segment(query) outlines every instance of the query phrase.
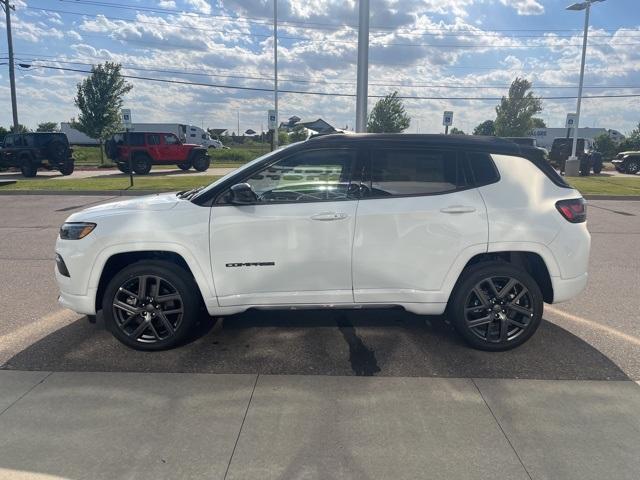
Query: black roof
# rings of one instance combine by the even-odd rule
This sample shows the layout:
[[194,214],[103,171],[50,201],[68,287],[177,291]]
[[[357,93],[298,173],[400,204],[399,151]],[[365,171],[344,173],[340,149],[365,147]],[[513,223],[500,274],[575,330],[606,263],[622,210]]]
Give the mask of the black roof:
[[419,144],[435,147],[459,147],[495,153],[520,154],[530,151],[533,147],[517,144],[504,138],[489,136],[455,135],[431,134],[381,134],[366,133],[362,134],[331,134],[314,136],[306,142],[311,143],[336,143],[345,144],[392,141],[396,143]]

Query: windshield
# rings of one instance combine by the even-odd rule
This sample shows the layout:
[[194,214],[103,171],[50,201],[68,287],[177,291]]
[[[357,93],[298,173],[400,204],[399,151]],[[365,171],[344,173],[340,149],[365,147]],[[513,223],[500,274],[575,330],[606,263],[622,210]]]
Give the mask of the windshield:
[[[194,200],[205,194],[211,190],[231,176],[235,175],[240,172],[251,167],[256,164],[266,160],[277,153],[290,148],[302,142],[295,142],[282,147],[275,150],[259,157],[249,162],[242,166],[238,169],[230,172],[204,188],[199,191],[191,200]],[[213,166],[215,167],[215,163]]]

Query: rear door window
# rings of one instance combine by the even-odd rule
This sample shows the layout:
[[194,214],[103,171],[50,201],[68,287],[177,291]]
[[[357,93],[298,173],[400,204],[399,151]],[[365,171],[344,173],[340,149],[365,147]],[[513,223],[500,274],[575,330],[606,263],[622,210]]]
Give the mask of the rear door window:
[[494,183],[499,180],[499,174],[489,153],[469,152],[467,155],[473,176],[475,180],[475,186],[478,187]]
[[458,189],[467,187],[469,183],[466,173],[458,161],[457,155],[455,151],[429,149],[416,147],[417,148],[393,148],[373,150],[371,154],[370,173],[370,192],[367,197],[409,196],[439,194],[454,191]]

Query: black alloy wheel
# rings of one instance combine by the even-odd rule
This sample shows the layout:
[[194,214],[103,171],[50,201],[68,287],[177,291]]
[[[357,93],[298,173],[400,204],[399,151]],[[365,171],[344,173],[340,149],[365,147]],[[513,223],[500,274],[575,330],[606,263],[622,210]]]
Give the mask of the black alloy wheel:
[[626,168],[626,173],[634,175],[638,173],[640,170],[640,160],[634,159],[627,161]]
[[183,342],[190,332],[200,313],[199,300],[196,294],[197,288],[193,280],[183,269],[167,262],[155,261],[145,261],[136,263],[117,274],[112,280],[106,290],[103,300],[103,314],[108,328],[116,338],[130,347],[141,350],[160,350],[173,347]]
[[527,273],[509,264],[494,263],[490,265],[473,266],[465,275],[461,283],[454,294],[451,309],[453,313],[453,323],[457,330],[469,344],[478,349],[494,351],[508,350],[522,344],[531,337],[541,322],[543,305],[542,297],[539,287]]

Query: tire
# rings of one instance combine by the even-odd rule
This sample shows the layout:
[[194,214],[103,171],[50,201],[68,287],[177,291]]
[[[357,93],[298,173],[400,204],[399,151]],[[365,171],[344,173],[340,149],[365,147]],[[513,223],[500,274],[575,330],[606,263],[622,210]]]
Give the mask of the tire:
[[129,174],[130,172],[129,166],[128,163],[119,163],[118,162],[117,167],[122,173]]
[[150,159],[145,155],[136,155],[133,160],[133,169],[136,174],[141,175],[145,175],[149,173],[152,167],[152,163]]
[[600,174],[602,171],[603,167],[602,163],[598,163],[593,165],[593,173],[596,174]]
[[47,157],[51,163],[59,165],[64,163],[68,161],[69,155],[69,147],[62,142],[58,140],[53,140],[48,144],[46,149]]
[[71,175],[74,171],[74,161],[72,160],[68,160],[59,165],[58,169],[62,175],[66,176]]
[[[523,344],[535,333],[541,322],[543,310],[543,299],[540,289],[534,279],[525,271],[511,264],[500,262],[488,262],[474,265],[465,270],[457,284],[448,306],[448,313],[453,326],[469,345],[476,349],[488,351],[502,351],[509,350]],[[492,290],[490,281],[493,283],[496,293]],[[506,287],[508,291],[503,292]]]
[[[120,342],[136,350],[151,351],[170,349],[183,343],[192,332],[201,312],[197,286],[191,276],[182,268],[172,263],[154,260],[143,260],[124,268],[111,279],[106,288],[102,301],[103,314],[106,327]],[[155,290],[157,284],[160,284],[158,296]],[[139,290],[143,278],[145,287]]]
[[196,153],[193,159],[192,163],[195,170],[200,172],[204,172],[209,168],[210,164],[210,158],[203,152],[199,153]]
[[625,171],[627,174],[631,174],[633,175],[637,174],[640,170],[640,160],[637,159],[633,159],[626,162]]
[[23,156],[20,160],[20,169],[23,176],[29,178],[34,178],[37,174],[37,165],[33,161],[30,156]]
[[191,166],[190,162],[184,162],[186,163],[181,163],[177,164],[177,167],[184,171],[190,170]]

